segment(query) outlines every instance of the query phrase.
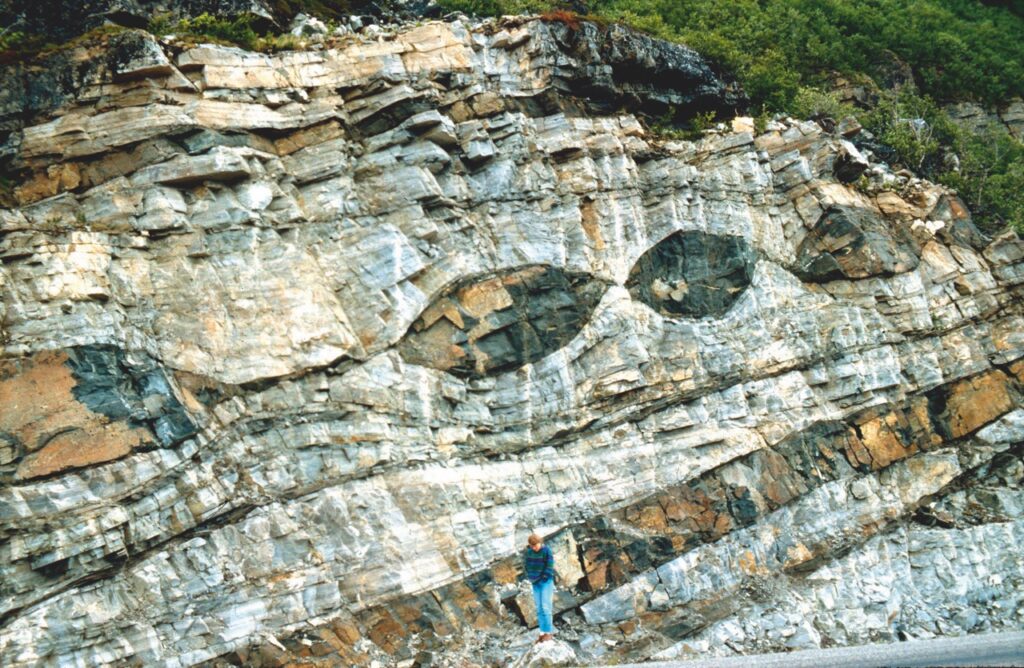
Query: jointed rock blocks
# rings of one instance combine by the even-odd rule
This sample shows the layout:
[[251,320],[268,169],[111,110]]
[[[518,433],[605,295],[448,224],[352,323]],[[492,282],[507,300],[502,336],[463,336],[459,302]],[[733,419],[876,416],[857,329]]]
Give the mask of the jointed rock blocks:
[[889,275],[906,272],[917,266],[919,254],[906,229],[892,226],[874,211],[846,206],[837,206],[825,212],[802,243],[798,251],[799,273],[805,280],[824,281],[844,278],[855,279],[878,275]]
[[[581,662],[642,658],[719,636],[768,605],[792,599],[777,625],[745,626],[742,650],[869,640],[1019,627],[1020,557],[1013,539],[1020,521],[1024,244],[1012,233],[985,240],[954,193],[920,181],[908,192],[866,193],[846,184],[855,163],[835,171],[846,144],[813,123],[779,120],[755,138],[746,123],[695,142],[663,141],[620,107],[639,95],[657,104],[732,105],[729,91],[692,52],[622,31],[518,20],[479,24],[431,22],[374,39],[356,35],[322,49],[267,56],[214,45],[181,48],[132,32],[124,58],[100,43],[61,56],[84,64],[52,98],[5,97],[6,155],[25,177],[14,190],[19,207],[0,209],[0,475],[0,652],[12,666],[61,663],[191,665],[207,662],[352,664],[508,659],[530,621],[529,592],[519,588],[521,544],[529,531],[543,531],[558,551],[560,622]],[[993,577],[1001,608],[983,608],[977,593],[926,585],[938,576],[927,560],[975,540],[984,541],[985,564],[954,560],[966,583]],[[864,597],[854,586],[831,589],[817,581],[891,582],[905,580],[901,625],[871,611],[862,630],[851,624]],[[912,541],[901,555],[893,535]]]

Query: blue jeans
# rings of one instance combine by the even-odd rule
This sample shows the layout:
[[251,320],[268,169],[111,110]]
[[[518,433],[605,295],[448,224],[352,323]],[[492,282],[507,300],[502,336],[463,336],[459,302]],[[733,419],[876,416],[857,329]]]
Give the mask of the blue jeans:
[[538,621],[539,629],[541,633],[552,633],[554,630],[552,618],[553,610],[554,579],[550,578],[543,582],[533,584],[533,591]]

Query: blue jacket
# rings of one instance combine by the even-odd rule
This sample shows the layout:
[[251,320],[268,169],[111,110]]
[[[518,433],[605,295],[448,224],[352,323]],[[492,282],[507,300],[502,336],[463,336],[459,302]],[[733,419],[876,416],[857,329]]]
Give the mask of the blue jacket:
[[553,554],[547,545],[543,545],[540,550],[534,551],[530,546],[526,549],[524,557],[524,566],[527,578],[534,584],[540,584],[554,577],[554,561]]

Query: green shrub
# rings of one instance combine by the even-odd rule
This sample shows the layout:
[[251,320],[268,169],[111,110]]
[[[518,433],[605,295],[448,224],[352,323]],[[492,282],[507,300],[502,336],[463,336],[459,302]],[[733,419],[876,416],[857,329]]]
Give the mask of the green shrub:
[[[891,53],[910,67],[921,92],[939,100],[973,100],[992,104],[1024,89],[1024,16],[1008,7],[968,0],[716,0],[594,0],[588,6],[594,14],[610,20],[624,22],[656,36],[684,42],[737,75],[750,97],[753,108],[786,111],[801,87],[817,85],[829,71],[870,74],[884,87],[892,65]],[[565,7],[563,3],[546,0],[439,0],[444,9],[483,15],[538,13]]]
[[992,127],[978,135],[961,130],[950,146],[959,157],[959,171],[947,170],[937,176],[939,181],[957,190],[983,229],[994,232],[1004,225],[1011,225],[1020,232],[1024,232],[1024,144],[1013,138],[1002,128]]
[[690,123],[692,130],[700,135],[705,131],[713,128],[716,122],[716,111],[708,111],[695,114],[691,120]]
[[669,106],[668,110],[660,117],[650,124],[649,129],[654,136],[665,139],[695,141],[701,139],[705,131],[713,127],[716,122],[716,112],[712,111],[698,113],[684,121],[680,122],[680,115],[678,109],[674,106]]
[[178,23],[173,14],[168,12],[159,12],[152,17],[148,23],[147,30],[154,35],[161,36],[171,34],[177,29]]
[[793,115],[799,118],[811,119],[828,118],[839,120],[848,116],[856,115],[860,112],[850,104],[842,103],[835,93],[811,87],[800,87],[797,92],[788,110]]
[[877,137],[880,142],[894,151],[895,156],[889,160],[897,165],[921,172],[927,161],[930,165],[939,158],[940,145],[935,126],[940,123],[941,112],[928,100],[909,94],[897,95],[885,95],[870,112],[861,115],[862,123]]
[[150,32],[157,35],[172,34],[195,37],[214,42],[235,45],[248,50],[270,52],[301,48],[305,45],[301,38],[288,34],[275,35],[271,34],[261,35],[254,30],[252,17],[244,15],[231,19],[221,18],[205,13],[193,18],[187,18],[175,21],[171,14],[158,14],[151,21],[148,27]]
[[[893,151],[890,161],[896,166],[906,167],[957,190],[971,211],[979,227],[991,233],[1009,224],[1024,233],[1024,144],[1010,135],[1004,126],[994,125],[979,133],[974,133],[956,124],[931,98],[904,92],[900,94],[883,95],[876,108],[859,116],[865,127],[876,136],[878,141]],[[959,159],[959,169],[954,169],[945,158],[950,151]]]
[[158,17],[156,25],[151,24],[148,29],[155,34],[165,34],[169,33],[199,37],[212,41],[233,44],[251,50],[255,50],[259,36],[253,28],[251,16],[244,15],[231,19],[217,17],[207,13],[203,13],[195,17],[182,19],[174,23],[168,23],[165,17]]
[[0,62],[15,60],[31,56],[53,46],[42,36],[15,30],[8,29],[0,34]]
[[527,14],[539,14],[566,8],[564,3],[553,0],[446,0],[440,5],[447,11],[460,11],[466,14],[484,16],[493,16]]
[[282,34],[280,35],[269,35],[258,37],[254,45],[254,50],[270,53],[274,53],[289,50],[298,50],[305,47],[305,41],[300,37],[289,34]]

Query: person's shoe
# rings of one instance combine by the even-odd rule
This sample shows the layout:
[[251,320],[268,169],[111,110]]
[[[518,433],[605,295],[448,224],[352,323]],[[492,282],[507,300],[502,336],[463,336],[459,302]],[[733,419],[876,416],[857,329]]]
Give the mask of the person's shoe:
[[543,633],[545,634],[541,634],[540,639],[539,637],[538,642],[545,642],[553,639],[553,635],[548,633]]

